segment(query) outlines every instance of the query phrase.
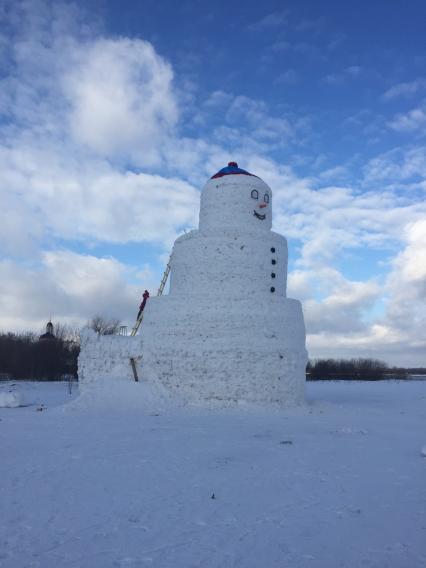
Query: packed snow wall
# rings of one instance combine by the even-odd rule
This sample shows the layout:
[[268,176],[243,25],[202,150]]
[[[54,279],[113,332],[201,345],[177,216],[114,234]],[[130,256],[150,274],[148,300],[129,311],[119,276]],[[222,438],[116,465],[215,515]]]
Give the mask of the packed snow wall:
[[140,336],[130,337],[115,335],[100,335],[87,328],[81,334],[81,348],[78,360],[78,372],[80,384],[80,390],[84,391],[103,382],[110,383],[135,381],[129,359],[134,358],[137,372],[141,370],[142,348],[142,341]]
[[[169,392],[190,403],[231,404],[238,402],[293,404],[304,400],[305,369],[307,360],[304,320],[300,302],[286,298],[287,264],[287,243],[284,237],[271,231],[272,219],[272,191],[262,180],[231,163],[206,183],[201,195],[199,230],[181,236],[175,243],[172,253],[170,291],[168,295],[152,298],[148,301],[137,341],[123,355],[123,363],[118,363],[115,349],[111,349],[111,372],[104,365],[101,372],[112,379],[127,365],[126,376],[131,372],[129,358],[136,355],[140,358],[142,380],[162,386]],[[103,351],[93,359],[106,356]],[[121,342],[132,338],[117,338]],[[92,361],[93,377],[96,372]],[[83,354],[86,361],[91,357]]]

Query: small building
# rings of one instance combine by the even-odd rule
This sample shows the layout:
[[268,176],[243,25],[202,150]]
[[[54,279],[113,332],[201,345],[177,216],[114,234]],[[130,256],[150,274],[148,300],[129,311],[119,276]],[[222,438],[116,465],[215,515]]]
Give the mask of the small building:
[[45,340],[51,340],[55,339],[54,330],[54,328],[52,323],[49,319],[49,321],[46,325],[46,331],[44,334],[40,335],[39,339],[40,341]]

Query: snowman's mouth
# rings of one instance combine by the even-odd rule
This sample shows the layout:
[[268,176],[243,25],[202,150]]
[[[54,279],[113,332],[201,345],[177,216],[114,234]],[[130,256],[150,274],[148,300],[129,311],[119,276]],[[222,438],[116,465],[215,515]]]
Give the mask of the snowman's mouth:
[[266,216],[265,214],[261,214],[257,213],[254,209],[254,216],[259,219],[261,220],[265,220]]

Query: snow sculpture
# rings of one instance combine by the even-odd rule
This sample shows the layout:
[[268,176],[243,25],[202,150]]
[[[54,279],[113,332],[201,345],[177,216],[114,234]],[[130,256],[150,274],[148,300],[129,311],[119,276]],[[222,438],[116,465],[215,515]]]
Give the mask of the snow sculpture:
[[[305,347],[305,329],[300,301],[286,298],[287,262],[287,243],[284,237],[271,231],[272,217],[272,191],[261,179],[239,168],[236,163],[231,162],[207,182],[201,194],[199,228],[178,238],[172,251],[170,290],[168,295],[150,298],[145,309],[144,319],[137,337],[142,364],[140,371],[141,380],[155,383],[193,403],[208,402],[227,403],[242,402],[292,404],[303,402],[307,353]],[[86,366],[83,374],[88,376],[90,369]],[[84,361],[91,359],[83,354]]]

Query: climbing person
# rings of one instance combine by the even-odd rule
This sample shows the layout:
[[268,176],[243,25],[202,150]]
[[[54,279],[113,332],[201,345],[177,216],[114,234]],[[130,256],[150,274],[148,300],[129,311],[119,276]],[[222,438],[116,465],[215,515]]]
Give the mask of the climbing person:
[[138,321],[145,307],[147,299],[149,298],[149,292],[146,290],[145,290],[143,295],[143,299],[140,305],[139,310],[137,317],[137,319]]

